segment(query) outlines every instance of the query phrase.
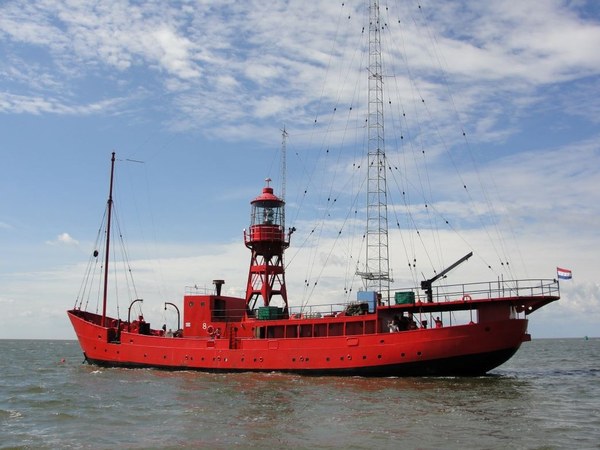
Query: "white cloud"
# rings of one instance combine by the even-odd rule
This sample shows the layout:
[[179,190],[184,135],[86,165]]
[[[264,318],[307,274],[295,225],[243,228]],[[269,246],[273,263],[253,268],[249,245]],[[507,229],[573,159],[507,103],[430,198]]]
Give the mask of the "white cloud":
[[59,245],[74,246],[78,246],[80,242],[70,236],[67,232],[59,234],[56,239],[52,241],[47,241],[45,242],[49,245]]
[[0,111],[5,112],[39,115],[46,113],[76,115],[84,115],[113,111],[116,109],[116,105],[120,103],[121,99],[112,99],[100,101],[85,105],[71,105],[65,104],[61,99],[25,96],[6,93],[0,93]]
[[193,47],[192,43],[186,38],[177,35],[170,29],[166,27],[162,27],[153,33],[153,36],[156,41],[158,54],[157,58],[165,69],[183,79],[195,78],[199,76],[200,72],[193,62],[190,57],[190,51]]
[[[200,126],[218,133],[242,122],[260,122],[262,127],[283,116],[290,116],[290,105],[308,105],[320,98],[340,99],[340,76],[353,76],[350,71],[363,70],[366,64],[355,50],[363,17],[362,2],[324,5],[293,1],[284,7],[258,2],[182,5],[165,2],[140,5],[123,0],[107,4],[93,2],[65,3],[51,1],[40,3],[5,2],[0,11],[0,39],[29,46],[51,58],[28,69],[28,81],[12,69],[15,59],[8,58],[4,72],[20,86],[3,94],[2,110],[38,113],[70,114],[74,110],[94,111],[93,106],[107,106],[98,101],[81,101],[89,91],[78,83],[88,77],[101,76],[106,84],[117,75],[125,84],[120,87],[123,97],[138,83],[138,69],[148,69],[153,82],[161,83],[176,94],[169,106],[178,128]],[[465,106],[494,105],[498,112],[496,120],[472,107],[467,110],[475,120],[481,117],[480,131],[499,137],[498,121],[524,97],[535,98],[536,91],[546,84],[580,79],[600,73],[600,57],[595,49],[600,46],[600,26],[557,2],[516,6],[510,2],[471,2],[443,5],[424,5],[420,10],[390,8],[389,32],[385,34],[386,41],[398,55],[403,55],[416,75],[422,77],[418,88],[431,105],[444,101],[442,92],[449,88],[456,92],[456,101]],[[62,71],[61,91],[70,92],[72,99],[41,92],[27,92],[26,82],[33,88],[52,68]],[[331,71],[342,55],[356,62],[345,74]],[[424,73],[440,74],[440,60],[450,76],[445,86]],[[192,91],[202,93],[203,98],[191,105],[187,98]],[[59,77],[54,77],[45,84],[56,91]],[[403,17],[402,28],[391,26],[395,17]],[[308,123],[313,112],[306,111],[303,119]],[[327,85],[321,84],[329,69]],[[424,50],[433,41],[435,46]]]

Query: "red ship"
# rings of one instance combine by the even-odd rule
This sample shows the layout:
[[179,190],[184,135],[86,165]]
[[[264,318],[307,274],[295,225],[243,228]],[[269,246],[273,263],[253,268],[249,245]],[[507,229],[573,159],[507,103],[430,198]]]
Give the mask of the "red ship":
[[[252,251],[245,299],[221,295],[222,280],[214,280],[215,290],[210,295],[188,294],[183,297],[183,326],[173,333],[153,328],[140,317],[136,320],[113,318],[106,315],[107,292],[105,283],[102,315],[77,308],[67,311],[87,361],[98,365],[218,371],[276,371],[317,374],[397,376],[404,375],[481,375],[507,361],[530,336],[527,332],[528,314],[559,298],[558,280],[523,280],[444,286],[444,297],[437,296],[432,283],[470,257],[470,253],[435,277],[421,283],[421,290],[397,291],[393,300],[383,300],[380,292],[364,291],[358,293],[359,301],[342,306],[311,307],[306,313],[294,314],[288,306],[284,266],[284,251],[289,246],[292,229],[286,232],[284,225],[284,203],[268,185],[252,202],[251,224],[244,236],[245,245]],[[453,312],[469,311],[469,323],[452,323]],[[282,299],[283,306],[271,306],[274,297]],[[112,202],[112,187],[108,203],[109,219]],[[260,299],[265,305],[256,307]],[[103,268],[108,275],[108,264]]]
[[[102,313],[86,311],[80,299],[68,313],[87,362],[104,366],[141,367],[211,371],[272,371],[314,374],[375,376],[474,376],[484,374],[507,361],[530,336],[527,330],[529,314],[560,297],[558,280],[554,279],[498,280],[490,282],[435,286],[449,271],[471,258],[469,253],[416,288],[392,289],[387,256],[387,211],[381,208],[385,198],[379,186],[385,186],[385,155],[382,146],[383,123],[377,105],[381,100],[373,100],[374,112],[368,115],[376,124],[369,127],[369,190],[367,210],[367,265],[359,274],[364,282],[364,289],[357,293],[356,301],[300,308],[288,304],[284,259],[294,228],[285,229],[285,200],[276,195],[268,180],[260,195],[251,201],[250,227],[244,231],[244,243],[251,255],[245,298],[222,295],[223,280],[213,280],[214,290],[209,293],[192,290],[183,297],[181,321],[179,306],[170,304],[178,313],[178,325],[174,333],[164,327],[152,328],[141,315],[132,320],[131,309],[140,299],[130,302],[127,320],[107,315],[113,180],[116,154],[112,158],[107,216],[102,306]],[[381,99],[382,84],[380,54],[375,50],[369,73],[372,99]],[[372,42],[379,44],[378,5],[376,1],[370,6]]]

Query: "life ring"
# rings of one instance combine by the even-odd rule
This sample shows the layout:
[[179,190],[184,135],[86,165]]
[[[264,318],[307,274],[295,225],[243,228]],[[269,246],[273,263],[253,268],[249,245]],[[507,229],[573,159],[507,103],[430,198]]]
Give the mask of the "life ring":
[[471,301],[472,299],[472,298],[469,294],[465,294],[464,296],[463,294],[462,300],[466,302],[467,301]]
[[212,336],[214,332],[214,327],[213,329],[212,325],[209,325],[206,330],[208,334]]

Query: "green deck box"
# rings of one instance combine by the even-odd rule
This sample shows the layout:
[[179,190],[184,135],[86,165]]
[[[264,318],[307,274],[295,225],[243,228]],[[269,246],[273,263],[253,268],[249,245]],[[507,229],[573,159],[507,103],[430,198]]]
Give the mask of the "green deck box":
[[395,304],[414,304],[415,302],[415,293],[412,291],[409,291],[405,292],[396,292],[395,295]]

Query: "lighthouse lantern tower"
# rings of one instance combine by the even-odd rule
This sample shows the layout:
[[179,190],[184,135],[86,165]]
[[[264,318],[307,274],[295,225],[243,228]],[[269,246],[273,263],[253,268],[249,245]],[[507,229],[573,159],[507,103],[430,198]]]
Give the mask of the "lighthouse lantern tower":
[[251,201],[251,222],[249,230],[244,230],[244,238],[245,244],[251,251],[251,257],[246,295],[246,302],[249,310],[253,310],[259,298],[262,298],[264,306],[270,306],[274,296],[280,296],[283,304],[284,315],[288,316],[288,307],[283,258],[284,250],[289,247],[289,240],[292,230],[286,234],[285,229],[285,202],[273,194],[273,188],[269,186],[271,179],[266,179],[267,186],[263,188],[262,194]]

